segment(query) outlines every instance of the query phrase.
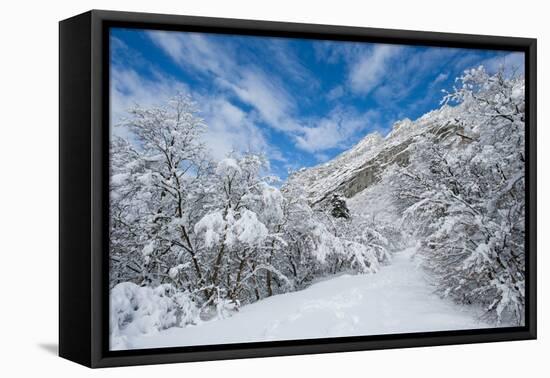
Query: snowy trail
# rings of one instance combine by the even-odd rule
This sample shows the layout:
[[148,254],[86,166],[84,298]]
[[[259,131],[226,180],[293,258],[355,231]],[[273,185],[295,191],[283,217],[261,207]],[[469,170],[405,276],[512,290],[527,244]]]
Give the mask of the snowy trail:
[[156,334],[133,337],[126,340],[128,348],[146,348],[246,342],[381,334],[483,328],[491,326],[477,319],[479,314],[474,309],[457,305],[448,300],[444,300],[432,293],[432,289],[423,274],[412,259],[414,249],[407,249],[396,254],[391,264],[380,269],[379,273],[367,275],[345,275],[317,283],[302,291],[275,296],[244,307],[230,318],[205,323],[184,328],[172,328]]

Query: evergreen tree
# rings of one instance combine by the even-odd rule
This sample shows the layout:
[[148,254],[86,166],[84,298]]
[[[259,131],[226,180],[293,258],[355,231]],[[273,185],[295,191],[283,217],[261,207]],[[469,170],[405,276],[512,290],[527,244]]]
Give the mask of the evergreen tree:
[[336,218],[341,218],[350,219],[351,217],[350,212],[348,208],[345,200],[343,196],[338,193],[334,193],[330,199],[331,211],[331,215]]

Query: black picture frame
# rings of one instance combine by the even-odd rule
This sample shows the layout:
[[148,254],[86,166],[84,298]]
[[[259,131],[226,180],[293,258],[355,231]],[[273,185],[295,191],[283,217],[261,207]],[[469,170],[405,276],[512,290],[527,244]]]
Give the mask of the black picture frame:
[[[59,355],[89,367],[101,367],[242,358],[442,345],[536,339],[536,58],[536,39],[396,30],[260,21],[92,10],[59,23],[59,186]],[[115,26],[121,27],[220,33],[405,44],[414,45],[493,49],[525,52],[526,108],[526,230],[526,325],[522,327],[351,337],[289,341],[281,341],[120,351],[108,351],[108,227],[109,221],[108,204],[109,78],[108,29]]]

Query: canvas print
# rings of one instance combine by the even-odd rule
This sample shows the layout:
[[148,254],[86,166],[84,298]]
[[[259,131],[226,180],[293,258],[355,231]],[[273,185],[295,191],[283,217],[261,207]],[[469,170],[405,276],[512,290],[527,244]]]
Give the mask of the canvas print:
[[110,350],[122,350],[493,328],[523,326],[525,319],[525,54],[506,51],[136,29],[111,28],[109,37],[110,163],[109,282]]

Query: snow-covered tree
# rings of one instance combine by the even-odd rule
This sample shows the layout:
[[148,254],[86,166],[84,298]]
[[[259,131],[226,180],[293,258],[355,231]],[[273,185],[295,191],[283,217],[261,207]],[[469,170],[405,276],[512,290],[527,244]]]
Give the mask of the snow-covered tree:
[[194,230],[198,238],[202,256],[209,256],[205,265],[207,270],[208,296],[217,295],[229,298],[236,303],[256,300],[263,296],[262,274],[283,276],[271,262],[274,248],[279,239],[277,229],[282,221],[282,196],[278,189],[270,185],[271,177],[262,177],[261,172],[267,161],[261,156],[250,154],[240,158],[228,157],[218,163],[210,185],[207,189],[210,198],[205,206],[207,213],[195,226]]
[[524,80],[519,77],[506,78],[502,72],[492,76],[481,67],[467,71],[460,79],[462,85],[446,97],[445,101],[456,101],[460,109],[455,119],[442,125],[438,131],[418,136],[408,148],[410,164],[404,168],[396,166],[386,173],[387,186],[394,190],[397,205],[402,209],[404,222],[422,242],[422,249],[427,267],[434,273],[442,295],[449,296],[462,303],[474,303],[484,305],[489,316],[501,321],[523,324],[524,316],[525,255],[524,250],[525,220],[524,102]]
[[[206,127],[196,113],[195,105],[187,96],[179,95],[163,107],[147,108],[135,107],[129,111],[129,118],[120,125],[131,136],[126,139],[115,137],[111,144],[111,261],[117,265],[112,268],[112,284],[124,280],[155,285],[168,282],[180,285],[189,280],[202,280],[202,271],[197,259],[195,248],[190,232],[197,217],[201,216],[202,203],[206,195],[203,189],[203,181],[211,169],[211,165],[205,153],[199,137]],[[169,274],[172,269],[189,263],[192,269],[181,270],[181,274]],[[128,272],[122,277],[116,277],[121,272]]]

